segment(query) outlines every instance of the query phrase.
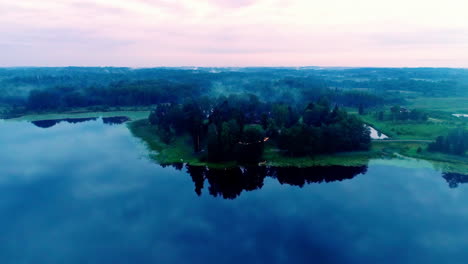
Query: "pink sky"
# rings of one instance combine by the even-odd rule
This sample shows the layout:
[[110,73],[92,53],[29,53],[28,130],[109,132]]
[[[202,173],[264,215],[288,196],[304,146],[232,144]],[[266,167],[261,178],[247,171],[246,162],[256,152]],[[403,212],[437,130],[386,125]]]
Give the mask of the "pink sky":
[[132,0],[0,0],[0,66],[118,66],[141,67],[166,66],[370,66],[410,67],[421,66],[446,67],[468,67],[468,0],[435,1],[431,0],[320,0]]

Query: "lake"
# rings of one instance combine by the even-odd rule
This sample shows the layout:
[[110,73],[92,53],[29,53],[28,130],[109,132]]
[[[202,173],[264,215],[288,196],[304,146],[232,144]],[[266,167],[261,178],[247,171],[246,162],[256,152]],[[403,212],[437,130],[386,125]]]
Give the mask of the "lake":
[[457,174],[444,174],[432,168],[428,163],[411,160],[371,160],[367,166],[355,167],[323,167],[299,169],[256,167],[216,170],[179,164],[162,167],[147,158],[148,153],[144,145],[130,133],[125,124],[104,123],[101,118],[79,122],[59,122],[40,126],[26,122],[0,121],[0,263],[240,263],[465,263],[468,258],[468,191],[465,177]]

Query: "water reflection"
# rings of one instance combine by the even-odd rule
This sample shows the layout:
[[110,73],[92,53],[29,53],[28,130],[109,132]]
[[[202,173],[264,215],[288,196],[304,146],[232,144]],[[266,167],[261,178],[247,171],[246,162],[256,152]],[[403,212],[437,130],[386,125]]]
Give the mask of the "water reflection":
[[360,174],[365,174],[367,171],[367,166],[358,166],[354,167],[342,166],[315,166],[317,167],[303,168],[273,168],[272,173],[278,180],[282,184],[288,184],[302,187],[305,184],[327,182],[341,181],[351,179]]
[[[465,263],[468,256],[466,249],[468,243],[467,212],[468,193],[465,188],[449,189],[440,172],[431,168],[370,162],[368,166],[349,168],[320,167],[303,169],[257,167],[217,170],[178,164],[164,168],[147,159],[147,149],[122,125],[107,126],[99,120],[74,124],[63,122],[49,129],[41,129],[28,122],[0,122],[0,216],[0,263],[65,263],[69,264],[126,263],[279,263],[377,263],[381,264],[402,263]],[[454,182],[461,183],[463,178],[445,176]],[[232,201],[214,197],[237,198]]]
[[[259,189],[263,187],[265,178],[270,177],[277,180],[279,183],[302,187],[306,184],[327,182],[340,181],[353,178],[360,174],[364,174],[367,170],[367,166],[352,167],[340,166],[315,167],[303,168],[281,167],[265,167],[261,166],[243,167],[238,167],[223,169],[214,169],[201,166],[194,166],[186,165],[187,171],[195,185],[195,191],[200,197],[205,184],[206,179],[209,184],[208,191],[210,195],[216,197],[220,196],[226,199],[235,199],[244,191],[250,191]],[[173,166],[177,169],[181,169],[181,163]]]
[[116,116],[114,117],[103,117],[103,123],[106,124],[112,125],[117,124],[121,124],[126,122],[130,120],[128,117],[124,116]]
[[[36,126],[42,128],[49,128],[54,126],[62,122],[64,122],[74,124],[90,121],[94,121],[98,120],[98,117],[91,117],[87,118],[70,118],[56,119],[38,120],[30,122],[32,123]],[[103,117],[102,119],[104,124],[112,125],[117,124],[121,124],[130,120],[128,117],[124,116],[116,116],[112,117]]]
[[459,184],[468,183],[468,175],[455,173],[443,173],[443,177],[447,182],[448,183],[450,188],[457,188]]

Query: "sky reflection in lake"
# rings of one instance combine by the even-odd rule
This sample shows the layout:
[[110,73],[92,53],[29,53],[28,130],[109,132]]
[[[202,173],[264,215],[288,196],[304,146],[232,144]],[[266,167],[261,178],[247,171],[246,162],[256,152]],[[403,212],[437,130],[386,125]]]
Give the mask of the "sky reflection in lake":
[[468,227],[468,189],[462,184],[452,189],[439,172],[429,168],[405,168],[372,161],[365,172],[340,181],[304,184],[302,188],[268,175],[263,180],[261,187],[250,191],[244,190],[232,200],[209,195],[210,182],[206,181],[199,197],[195,191],[195,186],[186,168],[161,167],[146,158],[146,149],[137,139],[132,137],[125,125],[105,126],[100,119],[76,124],[62,122],[47,129],[37,127],[30,123],[0,121],[0,263],[261,263],[464,263],[468,256]]

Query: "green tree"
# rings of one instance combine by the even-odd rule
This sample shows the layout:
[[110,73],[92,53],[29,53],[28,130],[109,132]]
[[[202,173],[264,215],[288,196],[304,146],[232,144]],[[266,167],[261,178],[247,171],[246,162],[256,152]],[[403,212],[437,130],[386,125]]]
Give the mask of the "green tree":
[[199,152],[201,149],[201,141],[203,140],[204,126],[204,117],[203,113],[201,109],[196,102],[191,102],[186,103],[183,107],[184,122],[187,127],[187,129],[192,138],[194,150],[194,152]]
[[288,119],[289,112],[288,107],[287,105],[281,104],[274,104],[272,109],[272,113],[273,119],[278,127],[284,127]]
[[234,157],[235,147],[238,143],[240,139],[241,130],[236,120],[232,119],[227,122],[223,122],[222,126],[221,137],[221,141],[218,143],[220,144],[222,153],[223,159],[228,160],[232,159]]

